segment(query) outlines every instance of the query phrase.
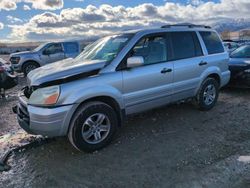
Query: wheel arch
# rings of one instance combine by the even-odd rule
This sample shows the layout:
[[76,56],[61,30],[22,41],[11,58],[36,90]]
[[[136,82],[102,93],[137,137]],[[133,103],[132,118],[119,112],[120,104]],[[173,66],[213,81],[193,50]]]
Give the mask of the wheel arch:
[[210,74],[206,77],[208,78],[212,78],[216,80],[218,83],[220,87],[221,83],[221,79],[220,75],[216,73],[211,73],[213,74]]
[[[122,109],[118,101],[112,97],[110,96],[103,95],[101,96],[96,96],[86,99],[79,103],[72,115],[70,121],[71,122],[74,115],[81,106],[89,102],[98,101],[98,102],[102,102],[112,107],[115,111],[117,115],[118,119],[119,125],[122,125],[124,121],[125,117],[125,109]],[[68,131],[67,132],[69,131],[70,127],[68,127]]]
[[212,66],[208,68],[201,74],[201,75],[199,79],[200,79],[198,86],[195,91],[194,95],[196,95],[199,90],[201,86],[205,79],[206,80],[208,78],[213,78],[217,81],[218,81],[219,86],[221,87],[222,81],[222,74],[219,68],[220,67]]
[[[95,96],[97,97],[93,97],[86,100],[81,103],[82,104],[93,101],[97,101],[102,102],[109,105],[110,106],[114,109],[118,116],[120,120],[118,121],[122,121],[123,117],[125,113],[124,114],[124,109],[122,109],[120,105],[113,97],[107,96]],[[121,123],[123,122],[118,122]]]
[[35,60],[27,60],[23,62],[22,67],[22,72],[23,70],[25,65],[29,63],[34,63],[38,65],[40,67],[41,66],[39,62]]

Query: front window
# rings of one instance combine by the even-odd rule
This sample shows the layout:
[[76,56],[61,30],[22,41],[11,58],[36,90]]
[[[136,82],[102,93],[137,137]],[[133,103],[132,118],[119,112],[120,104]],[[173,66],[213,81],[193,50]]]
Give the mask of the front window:
[[32,51],[37,52],[44,48],[48,43],[43,43],[41,44],[36,48]]
[[230,55],[230,57],[235,58],[250,58],[250,46],[248,45],[240,47],[239,48],[233,51]]
[[161,36],[153,36],[145,37],[140,40],[139,41],[132,50],[131,55],[132,56],[138,56],[143,57],[145,66],[146,65],[153,64],[167,61],[167,46],[165,37],[160,35]]
[[86,47],[84,51],[76,58],[76,61],[91,60],[102,60],[107,62],[111,62],[118,54],[128,42],[131,38],[132,38],[133,34],[123,34],[121,35],[109,36],[98,40],[92,44]]
[[62,47],[60,43],[57,43],[49,45],[45,50],[44,50],[46,54],[55,54],[63,52],[63,51]]

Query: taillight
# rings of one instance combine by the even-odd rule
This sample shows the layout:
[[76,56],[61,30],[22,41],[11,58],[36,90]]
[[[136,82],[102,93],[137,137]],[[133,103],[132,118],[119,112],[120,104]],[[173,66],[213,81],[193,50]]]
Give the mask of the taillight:
[[1,73],[5,72],[5,68],[1,66],[0,67],[0,73]]

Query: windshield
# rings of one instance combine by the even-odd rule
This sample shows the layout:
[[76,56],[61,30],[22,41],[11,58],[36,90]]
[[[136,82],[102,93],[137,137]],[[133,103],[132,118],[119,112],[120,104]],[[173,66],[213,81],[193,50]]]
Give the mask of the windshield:
[[240,47],[232,52],[230,55],[230,57],[235,58],[250,58],[250,45],[247,45]]
[[42,44],[41,44],[36,48],[32,51],[36,51],[35,52],[39,51],[47,45],[49,43],[44,43]]
[[118,54],[128,42],[133,35],[134,34],[123,34],[121,35],[109,36],[98,40],[92,44],[88,45],[84,50],[76,59],[76,61],[91,60],[102,60],[107,62],[111,62]]

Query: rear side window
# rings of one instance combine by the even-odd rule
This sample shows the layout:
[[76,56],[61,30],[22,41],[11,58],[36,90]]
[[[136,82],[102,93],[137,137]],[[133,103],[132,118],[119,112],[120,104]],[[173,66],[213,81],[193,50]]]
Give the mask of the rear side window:
[[70,42],[68,43],[64,43],[64,49],[66,53],[78,53],[79,51],[79,47],[77,43]]
[[171,35],[172,44],[173,56],[171,59],[172,60],[176,60],[190,58],[194,57],[201,56],[203,55],[201,47],[199,41],[195,32],[172,32]]
[[224,51],[223,45],[220,39],[216,33],[214,32],[200,32],[200,34],[204,42],[208,52],[208,54],[213,54],[225,52]]

